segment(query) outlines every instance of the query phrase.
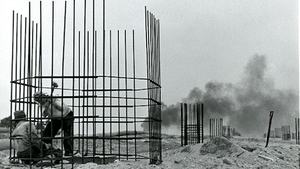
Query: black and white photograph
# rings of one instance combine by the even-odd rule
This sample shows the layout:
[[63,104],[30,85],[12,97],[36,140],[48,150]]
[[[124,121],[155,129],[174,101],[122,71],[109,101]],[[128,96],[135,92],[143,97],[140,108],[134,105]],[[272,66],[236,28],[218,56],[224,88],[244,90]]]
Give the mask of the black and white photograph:
[[300,169],[300,132],[299,85],[299,1],[293,0],[132,0],[0,0],[1,39],[0,88],[0,168],[7,169],[35,168],[88,169],[108,168],[141,169],[147,168],[168,169],[194,168],[199,169],[238,169],[242,168],[265,169]]

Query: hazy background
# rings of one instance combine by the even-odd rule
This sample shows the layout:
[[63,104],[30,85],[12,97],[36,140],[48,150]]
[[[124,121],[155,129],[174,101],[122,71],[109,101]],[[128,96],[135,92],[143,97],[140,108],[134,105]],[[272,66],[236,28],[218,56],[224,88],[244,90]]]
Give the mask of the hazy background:
[[[192,0],[188,1],[170,0],[146,0],[142,1],[136,0],[108,0],[106,4],[106,30],[136,30],[136,40],[137,56],[141,58],[145,57],[144,12],[144,5],[161,21],[161,67],[163,111],[163,131],[171,132],[178,129],[180,119],[178,115],[179,103],[183,101],[190,102],[199,101],[204,102],[206,117],[224,117],[226,123],[236,127],[240,132],[254,135],[265,132],[269,111],[274,109],[274,128],[283,125],[291,125],[292,130],[294,125],[294,119],[299,113],[299,22],[298,1],[272,0],[267,1],[255,0],[251,1],[245,0],[218,1],[214,0]],[[0,17],[1,21],[0,36],[1,41],[0,84],[0,118],[8,117],[10,110],[10,79],[12,10],[24,15],[28,16],[28,1],[20,0],[14,0],[10,1],[0,0]],[[48,22],[43,23],[44,31],[50,31],[51,7],[51,1],[47,0],[43,2],[43,16]],[[55,1],[57,12],[56,29],[60,30],[62,26],[63,5],[63,1]],[[97,1],[97,31],[102,32],[102,1]],[[39,1],[32,0],[32,19],[38,21]],[[56,43],[56,54],[61,55],[61,43]],[[82,17],[78,18],[77,30],[82,30]],[[56,39],[61,42],[62,33],[57,32]],[[77,8],[82,9],[83,2],[77,2]],[[144,68],[145,62],[141,59],[140,69]],[[44,55],[49,57],[49,51],[45,50]],[[145,72],[140,71],[138,76],[144,76]],[[45,38],[50,38],[49,34],[44,33]],[[50,42],[44,42],[46,47]],[[69,6],[74,2],[68,1]],[[71,5],[67,11],[71,12]],[[82,15],[81,11],[75,15]],[[67,24],[71,25],[72,19]]]

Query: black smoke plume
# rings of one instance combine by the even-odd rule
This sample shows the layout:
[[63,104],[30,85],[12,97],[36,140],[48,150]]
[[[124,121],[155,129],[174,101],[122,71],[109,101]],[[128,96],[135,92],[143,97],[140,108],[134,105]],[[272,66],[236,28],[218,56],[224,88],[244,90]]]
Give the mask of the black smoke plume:
[[[274,113],[272,124],[272,129],[285,125],[290,125],[292,130],[294,125],[294,119],[299,113],[299,96],[297,92],[290,89],[286,90],[279,90],[274,88],[274,82],[272,78],[268,78],[265,74],[267,67],[266,56],[254,55],[248,62],[244,70],[243,78],[237,84],[214,82],[208,82],[205,86],[205,91],[203,91],[197,87],[192,89],[186,98],[181,100],[188,103],[201,102],[204,104],[204,126],[207,128],[209,124],[208,123],[210,118],[223,118],[225,125],[229,125],[237,129],[242,135],[249,136],[261,136],[268,131],[267,130],[269,121],[269,113],[272,109]],[[180,105],[178,104],[168,106],[164,105],[162,109],[162,127],[165,128],[176,126],[179,131],[180,127]],[[205,132],[209,132],[206,128]]]

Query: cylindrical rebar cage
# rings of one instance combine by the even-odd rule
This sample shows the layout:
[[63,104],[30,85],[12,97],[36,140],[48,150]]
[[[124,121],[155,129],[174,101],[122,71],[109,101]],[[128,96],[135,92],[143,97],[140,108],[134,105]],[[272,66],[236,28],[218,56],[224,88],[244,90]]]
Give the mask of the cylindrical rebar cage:
[[184,146],[190,144],[203,143],[204,139],[204,123],[203,118],[204,110],[203,103],[195,103],[193,104],[181,103],[181,146]]
[[288,125],[286,126],[281,126],[282,136],[282,140],[290,140],[291,138],[290,126]]
[[[50,128],[49,132],[55,135],[46,138],[52,139],[51,147],[55,147],[61,151],[62,156],[53,158],[53,160],[68,160],[72,163],[98,162],[107,163],[111,159],[150,159],[150,163],[158,163],[162,162],[161,153],[161,96],[160,63],[160,42],[159,21],[145,7],[146,49],[146,56],[144,60],[146,64],[146,77],[138,77],[137,75],[141,68],[137,62],[143,60],[140,56],[136,56],[135,47],[135,31],[105,31],[105,1],[103,1],[103,25],[102,36],[95,28],[95,2],[92,3],[92,19],[88,27],[86,1],[83,6],[83,30],[76,29],[77,15],[74,0],[72,5],[73,9],[72,26],[67,28],[67,1],[64,5],[63,30],[58,31],[55,26],[55,5],[52,1],[51,28],[50,36],[43,31],[42,22],[45,22],[42,13],[43,5],[40,1],[40,19],[38,24],[31,20],[31,5],[29,1],[29,17],[24,17],[13,11],[12,32],[11,93],[11,116],[15,111],[22,110],[26,113],[28,122],[37,128],[42,140],[46,139],[45,134],[45,128]],[[47,117],[42,116],[43,106],[36,101],[35,94],[41,92],[39,97],[48,100],[50,105],[50,112]],[[72,154],[68,156],[64,154],[66,149],[65,144],[66,139],[72,142]],[[29,158],[18,158],[13,150],[10,154],[11,158],[33,160],[31,149]],[[146,121],[149,125],[149,130],[144,130],[140,125]],[[70,111],[66,113],[55,106],[68,107]],[[58,40],[55,35],[61,33],[62,37]],[[15,120],[12,120],[11,126],[13,132]],[[57,112],[61,112],[60,116],[53,116]],[[44,41],[50,42],[46,47]],[[29,133],[29,140],[33,139]],[[57,132],[57,127],[62,132]],[[62,45],[57,47],[58,42]],[[56,101],[60,104],[55,105]]]
[[222,131],[223,133],[223,118],[214,118],[210,119],[209,125],[210,129],[209,127],[210,135],[210,139],[211,139],[217,136],[221,137],[223,135]]

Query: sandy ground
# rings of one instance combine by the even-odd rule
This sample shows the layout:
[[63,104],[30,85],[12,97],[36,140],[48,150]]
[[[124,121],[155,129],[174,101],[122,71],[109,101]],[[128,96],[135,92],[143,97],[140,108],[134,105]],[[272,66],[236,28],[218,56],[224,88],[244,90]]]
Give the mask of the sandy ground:
[[[180,137],[167,135],[164,135],[162,141],[162,146],[163,150],[162,155],[163,161],[160,165],[149,164],[149,160],[136,160],[138,161],[117,160],[113,163],[106,165],[98,165],[94,163],[78,164],[73,164],[73,168],[81,169],[86,168],[92,169],[105,168],[149,168],[172,168],[176,169],[191,168],[212,168],[216,169],[221,168],[235,169],[244,168],[248,168],[263,169],[261,168],[279,169],[300,168],[300,145],[295,145],[295,140],[289,141],[283,141],[280,139],[271,139],[267,148],[265,148],[265,139],[250,138],[236,137],[228,139],[224,138],[217,138],[210,140],[209,138],[205,139],[204,143],[196,144],[180,147]],[[22,164],[10,164],[8,159],[9,151],[0,151],[0,168],[28,168],[30,167]],[[148,142],[144,140],[137,143],[140,147]],[[72,168],[72,164],[63,164],[63,168]],[[62,168],[62,165],[56,165],[51,168]],[[47,169],[51,167],[43,167]]]

